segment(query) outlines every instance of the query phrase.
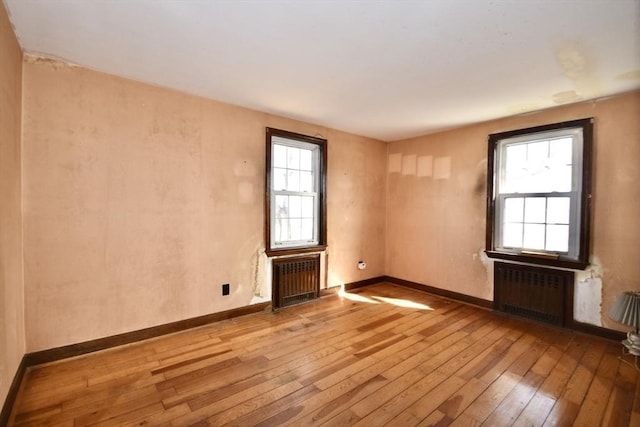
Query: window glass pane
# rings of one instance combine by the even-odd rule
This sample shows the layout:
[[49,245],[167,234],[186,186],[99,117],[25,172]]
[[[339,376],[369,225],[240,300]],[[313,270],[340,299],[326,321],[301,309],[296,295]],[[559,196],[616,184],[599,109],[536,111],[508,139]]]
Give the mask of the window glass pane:
[[302,197],[301,198],[301,217],[306,218],[313,218],[314,206],[314,198],[312,197],[308,197],[304,196]]
[[523,248],[538,250],[545,250],[545,225],[541,224],[525,224],[524,229]]
[[530,173],[541,170],[544,166],[546,160],[548,156],[549,150],[548,141],[541,141],[537,142],[534,142],[527,144],[527,165],[529,169]]
[[313,238],[313,220],[311,219],[302,219],[301,224],[301,239],[304,240],[312,240]]
[[276,218],[285,218],[289,217],[288,204],[288,196],[276,195],[275,200],[275,214]]
[[505,201],[504,222],[523,222],[524,214],[524,198],[507,198]]
[[274,144],[273,147],[273,166],[279,168],[286,168],[287,147],[282,145]]
[[569,236],[569,225],[547,225],[546,244],[546,250],[550,251],[561,252],[568,252]]
[[569,224],[570,214],[570,197],[552,197],[547,199],[547,223],[552,224]]
[[549,146],[548,141],[542,141],[533,143],[527,144],[527,153],[528,157],[527,168],[528,176],[526,189],[523,191],[530,192],[546,192],[550,191],[553,184],[549,171],[548,158],[548,154]]
[[292,218],[300,218],[301,216],[301,197],[299,196],[289,196],[289,217]]
[[312,171],[313,160],[313,153],[311,150],[301,149],[300,152],[300,169],[303,170],[308,171]]
[[530,223],[545,223],[546,203],[546,198],[538,197],[534,198],[526,198],[525,203],[525,222]]
[[503,247],[513,247],[517,248],[522,247],[522,243],[523,225],[520,223],[508,223],[504,224],[503,235]]
[[570,166],[572,162],[573,138],[563,138],[550,141],[550,150],[549,157],[551,162],[559,166]]
[[523,180],[525,180],[527,176],[527,172],[526,155],[527,151],[526,144],[514,144],[512,145],[508,145],[505,150],[505,165],[504,172],[505,174],[501,192],[504,193],[511,193],[518,192],[518,188],[522,186]]
[[290,191],[300,191],[300,172],[297,170],[287,170],[287,190]]
[[301,220],[299,219],[291,219],[290,222],[290,239],[295,241],[300,240],[301,240]]
[[559,166],[549,170],[549,183],[550,183],[548,191],[550,192],[554,191],[561,192],[568,192],[572,191],[572,166]]
[[299,148],[291,147],[287,147],[287,168],[292,169],[299,169],[300,165],[300,150]]
[[277,191],[286,190],[287,169],[275,168],[273,170],[273,188]]
[[290,240],[289,221],[285,219],[277,219],[275,225],[275,238],[276,242],[282,242]]
[[314,188],[313,187],[313,176],[311,172],[300,171],[300,191],[309,192],[313,192]]

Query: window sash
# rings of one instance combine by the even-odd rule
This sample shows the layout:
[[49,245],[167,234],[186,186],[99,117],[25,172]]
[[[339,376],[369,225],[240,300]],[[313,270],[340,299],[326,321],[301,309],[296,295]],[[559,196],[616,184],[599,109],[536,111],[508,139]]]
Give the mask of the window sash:
[[[496,250],[508,252],[525,252],[529,251],[546,253],[560,255],[565,255],[573,259],[577,258],[579,251],[579,240],[580,224],[579,206],[580,202],[580,192],[554,192],[552,193],[515,193],[499,194],[496,199],[496,208],[494,218],[494,223]],[[522,221],[515,221],[507,222],[505,217],[506,203],[507,199],[545,199],[545,220],[542,222],[526,221],[525,213],[523,211]],[[547,245],[547,234],[548,226],[553,226],[555,225],[568,225],[568,235],[567,250],[565,251],[546,249]],[[568,223],[557,223],[548,221],[548,200],[556,198],[569,198],[569,208]],[[524,226],[527,224],[538,224],[544,226],[544,248],[526,247],[524,239]],[[523,224],[523,237],[521,245],[505,245],[504,241],[505,233],[504,227],[506,223],[513,224]]]
[[[271,167],[270,218],[271,222],[270,229],[271,234],[270,239],[272,249],[294,248],[299,247],[319,245],[319,224],[320,208],[319,185],[320,149],[316,144],[308,143],[273,135],[270,149],[272,157],[274,160],[276,146],[297,148],[310,151],[312,154],[311,166],[312,184],[312,191],[293,191],[285,189],[275,189],[275,175],[274,171],[276,162],[272,161]],[[312,222],[312,235],[311,239],[283,239],[278,236],[278,229],[283,230],[282,223],[278,224],[278,221],[287,221],[287,230],[291,236],[291,230],[290,226],[293,221],[300,220],[309,219],[309,217],[297,217],[291,216],[291,210],[288,211],[286,217],[279,216],[276,211],[277,207],[276,200],[277,196],[309,197],[313,199]],[[286,167],[287,170],[296,171],[308,171],[307,169],[293,168]]]
[[[591,170],[593,135],[593,119],[588,118],[504,132],[489,135],[488,170],[486,253],[491,258],[495,258],[572,268],[583,268],[588,265],[589,249],[591,198]],[[540,224],[540,229],[558,233],[549,235],[550,245],[544,246],[550,250],[530,250],[524,240],[504,241],[504,233],[511,230],[502,230],[506,200],[513,198],[533,198],[544,198],[547,204],[556,197],[564,197],[570,200],[554,204],[568,203],[570,223],[568,248],[562,247],[560,238],[568,229],[553,225],[553,217]],[[532,170],[529,166],[537,164],[535,160],[526,158],[524,163],[529,171],[536,170],[542,173],[539,185],[532,179],[510,166],[509,187],[504,185],[505,171],[506,165],[503,160],[506,149],[511,144],[524,144],[545,141],[557,141],[552,150],[549,142],[546,160],[552,171],[546,173],[538,167]],[[558,174],[562,169],[552,169],[562,163],[557,160],[568,160],[567,146],[561,141],[555,140],[572,138],[571,163],[570,169]],[[509,152],[514,154],[515,165],[522,164],[522,152],[516,149]],[[564,181],[567,185],[555,185],[555,176],[563,178],[571,175],[570,189],[568,179]],[[541,239],[535,245],[542,246]],[[553,175],[549,181],[543,179]],[[518,187],[521,182],[527,185]],[[524,218],[522,224],[516,224],[524,227]],[[567,210],[561,210],[566,215]]]

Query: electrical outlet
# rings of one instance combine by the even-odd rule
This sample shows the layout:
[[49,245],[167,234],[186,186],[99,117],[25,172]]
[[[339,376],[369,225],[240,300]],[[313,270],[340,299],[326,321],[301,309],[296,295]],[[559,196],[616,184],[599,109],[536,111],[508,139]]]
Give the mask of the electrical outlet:
[[230,285],[227,283],[222,285],[222,295],[225,296],[229,295],[230,293]]

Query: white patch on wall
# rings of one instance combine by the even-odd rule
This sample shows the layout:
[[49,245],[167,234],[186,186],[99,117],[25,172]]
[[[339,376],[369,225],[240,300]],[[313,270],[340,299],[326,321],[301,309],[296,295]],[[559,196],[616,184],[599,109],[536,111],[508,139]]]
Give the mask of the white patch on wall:
[[257,172],[256,168],[250,160],[242,159],[236,161],[234,165],[234,172],[235,176],[242,176],[247,177],[256,176]]
[[590,277],[583,280],[577,281],[574,292],[574,319],[579,322],[586,323],[598,326],[602,326],[601,320],[602,286],[602,282],[600,278],[594,277]]
[[431,177],[433,174],[433,156],[421,156],[417,158],[417,177]]
[[451,170],[451,157],[438,157],[434,159],[433,170],[434,179],[449,179]]
[[415,175],[416,173],[416,157],[415,153],[410,155],[406,155],[402,157],[402,175]]
[[389,155],[388,160],[388,172],[391,173],[400,173],[402,169],[402,154],[400,153],[393,153]]
[[240,203],[245,204],[251,204],[254,200],[254,191],[253,184],[248,182],[242,182],[238,184],[238,189],[239,199]]

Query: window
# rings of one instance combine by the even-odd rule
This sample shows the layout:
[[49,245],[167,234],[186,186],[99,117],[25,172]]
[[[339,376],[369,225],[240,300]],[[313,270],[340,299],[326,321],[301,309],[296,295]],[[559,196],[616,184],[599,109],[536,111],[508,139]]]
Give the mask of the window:
[[487,211],[487,254],[491,257],[564,267],[584,269],[588,265],[589,247],[591,181],[592,119],[583,119],[573,121],[489,135]]
[[266,179],[267,191],[265,216],[266,220],[266,246],[268,255],[296,253],[323,250],[326,244],[326,197],[325,193],[326,149],[326,140],[275,129],[267,128],[267,174]]

